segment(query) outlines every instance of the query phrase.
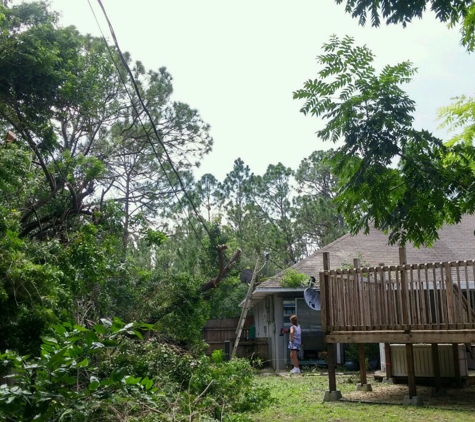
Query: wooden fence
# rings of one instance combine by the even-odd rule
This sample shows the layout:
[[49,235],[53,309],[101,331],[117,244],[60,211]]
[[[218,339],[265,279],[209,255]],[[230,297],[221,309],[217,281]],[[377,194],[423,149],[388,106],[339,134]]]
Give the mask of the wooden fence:
[[[213,351],[218,349],[225,350],[226,341],[228,341],[231,349],[234,345],[239,318],[232,318],[228,319],[208,320],[203,330],[203,336],[204,340],[208,345],[207,354],[211,354]],[[268,359],[268,343],[267,338],[261,338],[249,339],[249,329],[254,321],[254,317],[250,314],[246,319],[241,335],[239,345],[236,354],[237,357],[258,357],[265,361]]]
[[463,261],[360,268],[336,270],[328,270],[320,273],[320,286],[322,298],[322,327],[325,333],[344,331],[402,330],[406,331],[423,330],[475,330],[474,297],[472,293],[474,289],[475,271],[474,260]]

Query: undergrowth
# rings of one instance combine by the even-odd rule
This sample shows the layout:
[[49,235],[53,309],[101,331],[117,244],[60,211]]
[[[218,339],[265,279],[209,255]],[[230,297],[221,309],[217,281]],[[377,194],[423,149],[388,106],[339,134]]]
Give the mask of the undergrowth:
[[248,360],[240,359],[225,360],[222,352],[215,352],[212,358],[185,350],[157,336],[147,341],[141,340],[143,331],[153,327],[142,324],[125,324],[117,318],[112,321],[104,320],[91,329],[67,324],[55,326],[53,335],[43,338],[40,357],[20,356],[10,351],[0,355],[0,364],[11,371],[12,385],[0,385],[0,419],[8,422],[19,421],[69,421],[73,422],[100,421],[217,421],[240,422],[252,420],[245,412],[255,411],[270,403],[269,389],[256,385],[253,368]]

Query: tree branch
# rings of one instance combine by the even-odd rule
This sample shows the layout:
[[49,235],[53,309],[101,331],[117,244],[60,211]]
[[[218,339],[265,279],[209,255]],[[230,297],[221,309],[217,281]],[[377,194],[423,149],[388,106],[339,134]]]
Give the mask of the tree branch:
[[200,287],[200,291],[203,293],[214,288],[218,287],[219,284],[225,277],[234,266],[239,258],[242,252],[240,249],[237,249],[229,261],[225,266],[224,261],[223,251],[229,247],[226,245],[218,245],[217,248],[219,260],[219,268],[218,275]]

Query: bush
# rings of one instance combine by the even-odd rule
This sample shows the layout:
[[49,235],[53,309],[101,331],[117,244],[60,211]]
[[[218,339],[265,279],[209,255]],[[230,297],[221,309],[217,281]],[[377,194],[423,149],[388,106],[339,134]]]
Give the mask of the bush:
[[304,281],[308,280],[308,276],[302,273],[300,273],[292,269],[288,269],[281,280],[280,283],[282,287],[291,288],[297,288],[302,286]]
[[203,408],[212,408],[214,417],[221,421],[223,414],[240,413],[258,409],[268,404],[270,399],[270,392],[266,389],[258,389],[254,381],[254,370],[248,360],[234,358],[229,361],[225,361],[221,359],[217,361],[203,360],[200,365],[194,373],[190,381],[190,393],[193,395],[201,395],[206,390],[208,394],[201,399]]
[[112,321],[104,320],[91,329],[67,324],[55,326],[53,336],[43,338],[40,358],[34,359],[8,351],[0,356],[1,366],[13,368],[15,384],[11,386],[0,385],[0,420],[11,421],[105,421],[124,420],[133,421],[191,420],[198,416],[203,421],[225,420],[232,421],[245,420],[237,413],[258,408],[268,403],[269,393],[267,389],[259,389],[254,385],[253,369],[247,360],[236,359],[226,362],[221,354],[215,352],[213,360],[203,355],[195,355],[158,337],[146,342],[140,340],[142,331],[152,327],[144,324],[125,324],[117,318]]

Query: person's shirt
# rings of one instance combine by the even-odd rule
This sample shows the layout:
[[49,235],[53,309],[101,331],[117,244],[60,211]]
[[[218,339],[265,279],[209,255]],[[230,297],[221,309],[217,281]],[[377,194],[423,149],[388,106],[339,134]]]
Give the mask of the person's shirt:
[[294,337],[293,344],[296,346],[300,346],[301,344],[301,327],[298,325],[293,325]]

